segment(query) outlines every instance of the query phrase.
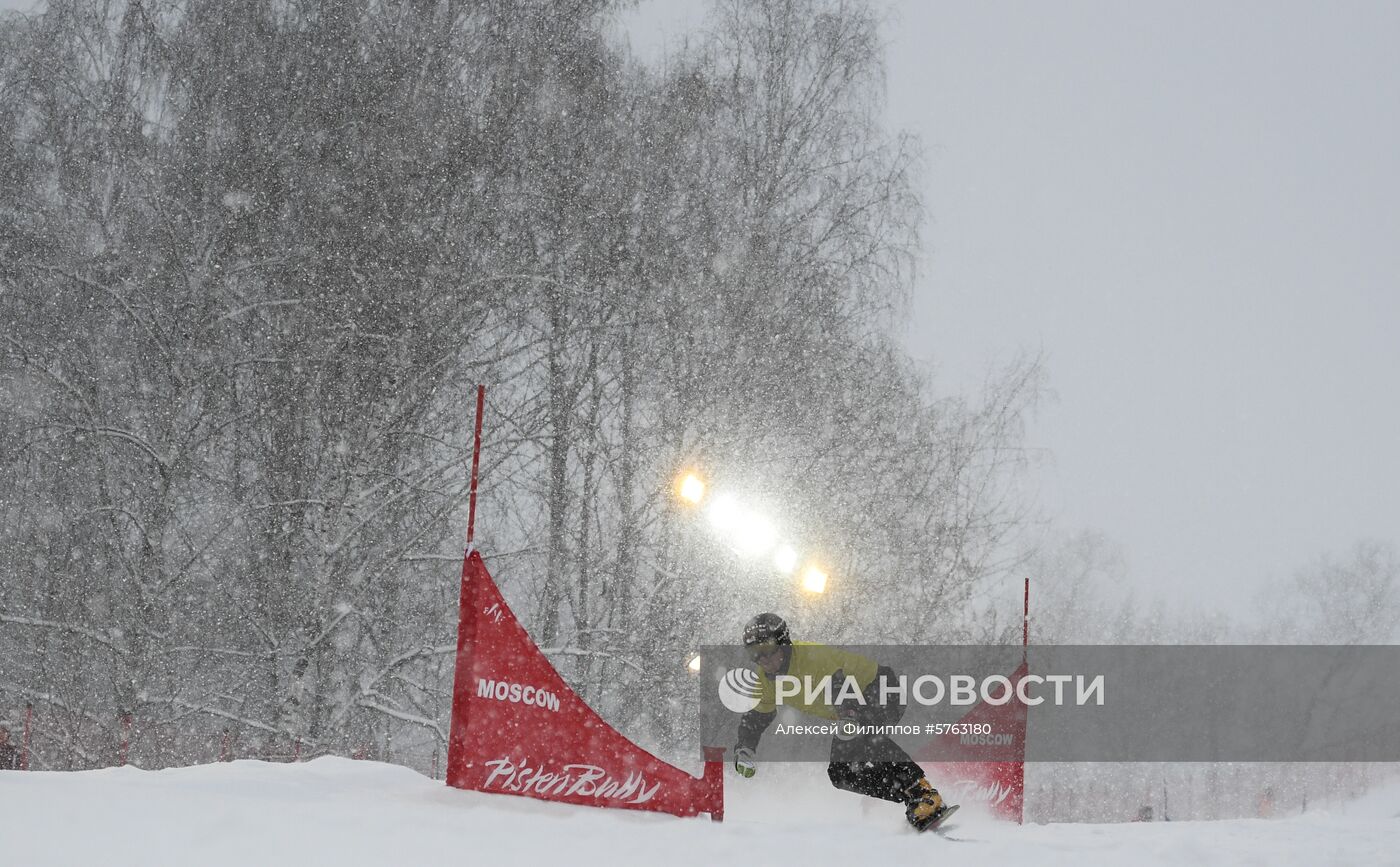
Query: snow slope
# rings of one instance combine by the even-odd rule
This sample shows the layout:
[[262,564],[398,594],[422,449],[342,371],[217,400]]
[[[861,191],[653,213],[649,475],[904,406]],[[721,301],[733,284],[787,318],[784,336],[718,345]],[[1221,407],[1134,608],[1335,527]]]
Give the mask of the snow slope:
[[0,863],[8,865],[394,865],[415,863],[597,865],[656,863],[671,865],[976,864],[1092,867],[1111,864],[1400,865],[1400,787],[1380,792],[1340,813],[1318,812],[1292,819],[1140,824],[1013,826],[961,811],[947,837],[915,834],[904,826],[901,809],[829,789],[821,766],[764,767],[756,780],[727,779],[728,816],[725,823],[549,804],[522,798],[455,791],[403,767],[324,757],[306,764],[271,764],[248,761],[148,772],[127,767],[74,773],[0,773]]

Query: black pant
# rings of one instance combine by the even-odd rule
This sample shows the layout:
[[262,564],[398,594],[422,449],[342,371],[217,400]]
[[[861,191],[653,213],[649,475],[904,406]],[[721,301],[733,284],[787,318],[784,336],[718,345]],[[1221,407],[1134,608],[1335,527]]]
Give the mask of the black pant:
[[[901,803],[909,801],[906,791],[925,776],[923,770],[902,747],[883,734],[862,733],[845,738],[833,737],[828,775],[834,787],[860,794]],[[864,691],[866,702],[854,722],[862,726],[894,725],[903,717],[905,707],[898,703],[879,705],[881,677],[892,682],[895,673],[890,669],[881,665],[874,681]]]

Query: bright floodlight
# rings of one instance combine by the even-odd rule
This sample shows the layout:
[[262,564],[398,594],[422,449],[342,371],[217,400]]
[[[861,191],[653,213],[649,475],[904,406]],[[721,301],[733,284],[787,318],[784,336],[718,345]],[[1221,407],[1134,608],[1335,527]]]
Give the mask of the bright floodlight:
[[728,495],[721,495],[714,498],[709,505],[707,515],[712,525],[717,531],[726,532],[730,530],[742,520],[742,510],[734,498]]
[[679,481],[677,488],[678,494],[681,499],[693,505],[698,505],[704,497],[706,487],[704,482],[694,473],[686,473]]
[[824,593],[826,588],[828,577],[827,573],[815,566],[810,566],[803,572],[801,584],[803,589],[809,592],[817,594]]
[[694,673],[698,673],[701,669],[702,660],[700,655],[696,654],[690,660],[687,665],[688,670]]
[[782,545],[776,551],[774,557],[774,565],[780,572],[786,575],[791,575],[795,570],[798,564],[799,556],[797,551],[790,546],[786,545]]
[[777,540],[777,531],[772,522],[761,516],[752,512],[742,512],[736,524],[730,528],[733,544],[740,554],[753,557],[761,556],[771,551]]

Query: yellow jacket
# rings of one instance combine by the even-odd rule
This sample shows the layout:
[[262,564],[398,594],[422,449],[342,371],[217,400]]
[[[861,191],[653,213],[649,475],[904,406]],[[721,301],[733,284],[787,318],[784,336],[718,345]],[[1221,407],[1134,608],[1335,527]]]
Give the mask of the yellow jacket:
[[[862,691],[873,682],[877,674],[877,663],[859,655],[825,645],[807,642],[793,642],[787,667],[779,674],[795,677],[801,688],[797,695],[785,696],[783,704],[824,719],[838,719],[835,710],[821,700],[829,694],[833,699],[840,695],[842,682],[832,682],[829,692],[819,688],[821,680],[841,671],[847,677],[854,678]],[[758,671],[760,694],[756,712],[762,714],[773,714],[777,707],[776,684],[761,667]],[[808,683],[815,693],[812,704],[806,704]]]

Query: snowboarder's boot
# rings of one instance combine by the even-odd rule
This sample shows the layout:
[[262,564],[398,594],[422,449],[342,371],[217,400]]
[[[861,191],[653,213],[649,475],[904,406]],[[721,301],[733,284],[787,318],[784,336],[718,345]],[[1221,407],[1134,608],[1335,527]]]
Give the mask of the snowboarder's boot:
[[938,824],[949,811],[941,796],[925,777],[905,790],[907,801],[906,815],[909,822],[916,830],[923,831]]

